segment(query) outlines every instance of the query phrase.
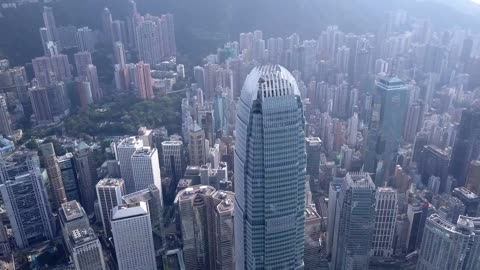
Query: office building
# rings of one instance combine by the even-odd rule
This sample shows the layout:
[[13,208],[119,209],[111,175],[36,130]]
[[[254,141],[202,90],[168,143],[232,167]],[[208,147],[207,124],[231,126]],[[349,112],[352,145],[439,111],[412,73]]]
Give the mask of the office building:
[[1,180],[0,191],[5,204],[5,208],[9,219],[16,245],[20,249],[27,248],[37,243],[53,239],[54,235],[54,225],[53,218],[47,194],[46,188],[43,181],[40,168],[40,162],[36,152],[16,152],[7,158],[2,160],[0,164]]
[[235,235],[236,269],[249,269],[256,268],[275,269],[279,268],[298,269],[303,268],[304,240],[304,206],[306,166],[305,141],[305,121],[303,115],[303,106],[297,84],[292,75],[284,67],[267,65],[254,68],[247,77],[242,91],[237,114],[236,128],[235,163]]
[[376,257],[392,257],[394,249],[393,245],[397,221],[398,205],[397,191],[389,187],[381,187],[376,190],[375,215],[375,221],[372,244],[371,247],[371,256]]
[[169,176],[179,180],[183,175],[186,165],[184,158],[185,157],[183,147],[183,143],[180,141],[165,141],[161,143],[164,163],[165,169],[165,175]]
[[155,250],[163,250],[165,247],[165,232],[163,220],[163,196],[161,190],[152,184],[148,188],[132,193],[123,196],[122,199],[126,204],[130,204],[140,202],[147,202],[152,226],[152,228],[154,239]]
[[371,245],[375,226],[375,203],[376,199],[375,192],[375,186],[369,174],[363,173],[348,173],[343,180],[338,200],[340,206],[336,212],[334,234],[331,263],[332,265],[331,269],[350,269],[367,270],[369,265],[370,251],[368,247]]
[[125,183],[126,191],[130,193],[135,191],[135,184],[131,158],[134,153],[139,149],[143,147],[143,142],[135,137],[126,138],[119,143],[116,148],[117,154],[117,159],[119,163],[121,175]]
[[456,225],[445,220],[436,214],[432,214],[427,220],[425,227],[423,240],[419,252],[419,256],[417,266],[417,270],[472,270],[480,268],[480,261],[478,260],[479,242],[480,239],[478,234],[479,224],[478,218],[471,218],[464,216],[460,216]]
[[372,106],[372,116],[370,122],[366,148],[365,171],[375,174],[375,182],[377,186],[383,186],[383,184],[392,173],[395,159],[398,151],[399,144],[402,138],[407,107],[407,87],[399,78],[393,77],[380,77],[376,82],[376,89]]
[[74,157],[72,153],[66,153],[66,154],[57,158],[58,162],[61,172],[63,183],[67,199],[67,201],[74,201],[72,200],[80,201],[80,193],[78,185],[77,173],[76,173]]
[[161,192],[162,188],[161,179],[161,175],[158,156],[156,148],[144,147],[138,149],[131,155],[131,163],[133,175],[133,183],[134,190],[127,190],[128,193],[131,193],[148,188],[153,183]]
[[455,140],[451,157],[451,161],[449,170],[451,175],[457,180],[457,186],[462,187],[465,183],[468,171],[468,167],[471,161],[477,159],[480,153],[480,109],[475,107],[463,111],[460,123]]
[[5,226],[2,219],[1,221],[0,219],[0,257],[3,258],[10,258],[12,251],[10,244],[10,240]]
[[83,142],[80,142],[75,152],[74,151],[75,167],[77,171],[78,184],[80,191],[81,204],[84,208],[88,215],[94,211],[95,191],[95,185],[97,182],[97,178],[96,167],[94,158],[93,151],[90,146]]
[[321,139],[318,137],[306,137],[305,139],[306,143],[307,163],[307,167],[306,171],[308,175],[309,175],[314,179],[318,179],[319,175],[320,167],[320,156],[322,151],[322,147],[323,147]]
[[478,195],[480,194],[480,160],[475,160],[470,163],[468,171],[466,183],[465,185],[469,190]]
[[206,164],[206,152],[209,148],[209,145],[205,138],[205,133],[203,129],[194,121],[190,127],[189,134],[190,140],[188,147],[189,149],[190,165],[196,166],[200,166]]
[[449,153],[433,145],[426,145],[420,153],[419,158],[417,162],[418,170],[422,177],[422,182],[426,185],[428,185],[428,179],[432,176],[439,177],[440,181],[439,192],[445,192],[449,193],[451,190],[447,190],[448,168],[450,161]]
[[125,187],[123,179],[106,178],[99,181],[96,185],[96,190],[97,198],[99,205],[100,213],[100,217],[103,228],[104,234],[111,237],[111,226],[110,224],[112,209],[117,206],[123,204],[122,197],[125,193]]
[[64,187],[60,168],[57,159],[54,148],[53,143],[48,143],[40,145],[40,149],[42,156],[43,164],[46,169],[48,176],[51,189],[53,204],[56,210],[61,207],[63,203],[67,202],[67,199]]
[[480,202],[480,197],[475,194],[465,187],[458,187],[460,188],[455,188],[452,192],[452,196],[453,196],[459,199],[465,206],[465,211],[464,215],[473,216],[477,216],[478,214],[478,210]]
[[305,208],[305,223],[304,246],[304,258],[305,270],[310,270],[319,269],[321,264],[320,245],[322,231],[321,230],[321,220],[320,216],[314,208],[314,207],[309,206]]
[[70,236],[74,230],[85,230],[90,228],[89,221],[88,217],[83,208],[77,201],[69,201],[62,204],[58,210],[60,214],[58,214],[62,232],[67,249],[70,254],[72,251],[72,246],[70,240]]
[[76,270],[106,270],[107,268],[104,259],[104,255],[102,250],[102,246],[98,238],[93,229],[89,227],[88,229],[81,230],[77,229],[73,231],[70,235],[70,242],[72,246],[72,255],[71,255],[75,269]]
[[196,185],[187,188],[179,192],[175,200],[175,204],[179,212],[182,236],[185,265],[185,270],[206,269],[234,269],[234,259],[233,206],[234,193],[230,192],[216,191],[212,186]]
[[153,270],[157,269],[150,217],[148,206],[144,201],[132,204],[128,204],[114,207],[112,212],[111,223],[117,261],[119,270],[129,270],[134,269]]

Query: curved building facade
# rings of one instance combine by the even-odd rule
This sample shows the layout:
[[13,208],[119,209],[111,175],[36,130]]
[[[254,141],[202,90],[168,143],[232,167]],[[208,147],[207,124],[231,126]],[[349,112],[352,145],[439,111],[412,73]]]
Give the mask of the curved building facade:
[[302,269],[304,250],[304,208],[306,165],[305,138],[305,123],[302,103],[297,83],[291,74],[284,67],[268,65],[254,68],[247,77],[241,95],[237,110],[235,162],[235,236],[236,269]]

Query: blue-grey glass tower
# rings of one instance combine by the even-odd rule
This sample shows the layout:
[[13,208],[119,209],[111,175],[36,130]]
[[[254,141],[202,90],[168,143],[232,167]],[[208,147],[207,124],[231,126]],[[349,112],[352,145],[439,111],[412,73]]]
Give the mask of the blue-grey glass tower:
[[407,101],[408,90],[405,84],[399,78],[386,76],[387,77],[381,77],[376,80],[376,89],[372,106],[372,113],[369,125],[365,163],[364,170],[370,173],[375,173],[375,185],[382,186],[389,176],[394,164],[394,160],[397,154],[399,145],[402,140],[404,125],[408,102]]
[[306,165],[304,117],[303,106],[297,84],[292,75],[284,67],[267,65],[254,68],[247,77],[242,91],[237,110],[235,162],[235,236],[236,270],[258,269],[302,269],[304,249],[304,208]]

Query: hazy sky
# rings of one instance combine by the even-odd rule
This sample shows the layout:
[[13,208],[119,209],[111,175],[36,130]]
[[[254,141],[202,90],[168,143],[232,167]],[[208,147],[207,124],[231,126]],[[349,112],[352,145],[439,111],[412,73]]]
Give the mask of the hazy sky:
[[472,0],[472,2],[479,4],[480,4],[480,0]]

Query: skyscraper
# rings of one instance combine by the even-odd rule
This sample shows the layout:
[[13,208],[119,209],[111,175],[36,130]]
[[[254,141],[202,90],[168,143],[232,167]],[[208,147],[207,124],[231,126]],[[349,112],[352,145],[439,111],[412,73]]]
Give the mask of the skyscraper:
[[463,186],[466,180],[468,168],[471,161],[477,159],[480,153],[480,109],[478,106],[463,111],[458,131],[456,136],[451,158],[450,166],[449,170],[451,175],[454,176],[457,181],[457,186]]
[[472,218],[464,216],[460,216],[456,225],[445,220],[436,214],[432,214],[427,220],[424,231],[424,234],[419,253],[419,257],[417,266],[417,270],[470,270],[479,269],[480,265],[478,258],[478,253],[480,250],[480,220],[477,218]]
[[49,41],[57,41],[59,40],[58,36],[58,32],[55,21],[53,10],[51,7],[44,6],[43,16],[44,24],[44,25],[47,30],[47,36]]
[[98,238],[93,229],[89,227],[88,229],[80,230],[75,230],[71,232],[70,239],[71,243],[73,247],[72,250],[72,257],[75,268],[75,270],[103,270],[107,269],[104,259],[104,255],[102,250],[102,246]]
[[113,44],[113,39],[112,20],[112,16],[108,8],[105,8],[102,13],[102,29],[104,36],[105,43],[111,45]]
[[85,27],[83,27],[78,29],[76,34],[77,46],[80,51],[84,51],[93,52],[95,51],[95,35],[91,28]]
[[162,48],[161,41],[157,27],[157,25],[154,21],[148,20],[142,22],[138,25],[136,30],[137,34],[139,50],[139,59],[144,62],[148,64],[156,64],[161,62],[162,58]]
[[41,174],[39,158],[35,152],[16,152],[0,163],[0,176],[1,180],[0,191],[5,204],[5,208],[10,222],[17,247],[21,249],[43,241],[53,239],[54,235],[54,224],[46,190]]
[[369,263],[369,249],[374,231],[375,217],[375,186],[368,173],[347,173],[342,184],[338,200],[340,207],[336,212],[334,233],[333,238],[332,257],[331,262],[333,270],[353,269],[360,270],[367,270]]
[[105,235],[110,236],[111,234],[111,224],[110,224],[112,209],[116,206],[123,204],[122,197],[125,193],[125,188],[123,179],[106,178],[99,181],[96,186],[96,192],[100,210],[101,217],[100,217]]
[[165,141],[161,143],[166,175],[180,179],[183,175],[186,165],[184,161],[184,157],[183,144],[181,141]]
[[407,109],[407,87],[401,80],[395,77],[380,77],[376,82],[376,90],[374,97],[372,115],[368,132],[366,155],[364,168],[367,172],[375,174],[375,183],[379,186],[383,186],[383,184],[391,174],[390,171],[393,170],[394,160],[398,150],[399,143],[401,142],[404,128],[405,116]]
[[196,122],[193,122],[189,129],[190,141],[188,147],[189,149],[190,165],[199,166],[206,164],[206,152],[209,147],[207,147],[207,142],[205,138],[205,133]]
[[133,174],[132,161],[131,157],[135,153],[137,149],[144,147],[142,141],[134,137],[130,137],[121,141],[116,148],[117,154],[117,158],[120,164],[120,169],[122,178],[125,182],[126,191],[129,193],[135,191],[135,183]]
[[85,209],[87,213],[91,213],[94,211],[95,191],[95,185],[97,182],[97,177],[95,161],[91,147],[82,141],[78,146],[74,154],[75,162],[75,166],[77,170],[78,184],[80,189],[81,203]]
[[148,206],[144,201],[132,204],[128,204],[114,207],[112,211],[111,223],[113,236],[115,245],[115,249],[119,270],[129,270],[134,269],[153,270],[157,269],[150,217]]
[[13,134],[13,132],[10,115],[8,111],[6,100],[4,95],[0,95],[0,133],[4,135],[8,136]]
[[28,91],[33,110],[35,116],[35,120],[37,124],[43,123],[47,123],[53,120],[53,116],[50,108],[50,104],[48,94],[48,89],[44,87],[40,87],[34,86]]
[[121,68],[124,69],[126,64],[126,58],[125,53],[124,44],[120,42],[116,42],[114,48],[114,56],[116,64],[120,65]]
[[297,84],[292,75],[284,67],[276,66],[262,66],[254,68],[247,77],[240,98],[237,116],[237,135],[235,151],[235,235],[236,269],[299,269],[303,268],[304,240],[304,207],[306,164],[305,141],[305,123],[303,113],[303,106]]
[[91,64],[87,66],[87,73],[86,75],[87,79],[90,83],[92,98],[93,102],[99,102],[103,97],[103,92],[101,88],[100,89],[100,85],[98,77],[97,69],[95,65]]
[[233,204],[234,194],[231,192],[215,191],[214,187],[202,185],[196,185],[187,188],[179,192],[175,200],[175,204],[178,210],[180,218],[185,264],[185,270],[208,269],[234,269],[233,260],[234,250],[233,215]]
[[387,187],[381,187],[376,190],[375,217],[375,224],[371,249],[371,256],[378,257],[391,257],[393,254],[393,244],[397,219],[398,205],[397,190]]
[[87,51],[84,51],[76,53],[75,52],[74,57],[75,65],[78,77],[79,76],[87,76],[88,67],[93,64],[92,60],[91,53]]
[[48,143],[40,145],[40,150],[42,154],[42,159],[48,175],[53,197],[53,201],[55,209],[55,211],[59,209],[63,203],[67,202],[67,200],[62,178],[61,171],[56,157],[54,148],[53,143]]
[[70,236],[74,230],[85,230],[90,228],[88,216],[86,214],[83,208],[77,201],[69,201],[62,204],[59,210],[58,214],[62,232],[67,249],[70,254],[72,251],[72,244],[70,241]]
[[138,149],[131,155],[131,161],[133,176],[134,186],[133,184],[134,190],[126,190],[130,193],[148,188],[153,183],[161,192],[162,188],[161,179],[161,174],[159,164],[159,160],[156,148],[144,147]]
[[152,82],[150,65],[142,62],[140,62],[136,64],[136,71],[135,75],[136,79],[135,82],[136,94],[139,98],[144,100],[147,99],[153,99],[154,97]]

